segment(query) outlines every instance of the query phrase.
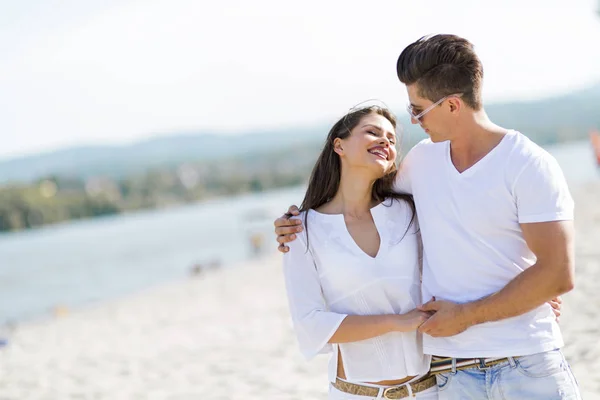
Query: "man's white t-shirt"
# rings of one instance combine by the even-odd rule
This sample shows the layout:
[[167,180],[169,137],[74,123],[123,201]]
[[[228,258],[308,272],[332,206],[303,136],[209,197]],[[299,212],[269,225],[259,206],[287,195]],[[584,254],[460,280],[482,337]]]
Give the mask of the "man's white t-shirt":
[[[429,301],[433,295],[438,299],[462,303],[474,301],[498,291],[519,274],[535,263],[536,259],[524,240],[520,224],[573,219],[574,205],[561,169],[555,159],[544,150],[519,132],[509,131],[492,151],[466,171],[459,173],[450,160],[450,142],[433,143],[428,139],[417,144],[408,154],[401,167],[395,187],[396,191],[412,193],[415,199],[424,248],[423,277],[423,301]],[[455,336],[434,338],[424,334],[424,350],[426,354],[461,358],[480,357],[498,357],[527,355],[562,347],[563,340],[550,305],[545,304],[528,313],[508,319],[476,325]]]

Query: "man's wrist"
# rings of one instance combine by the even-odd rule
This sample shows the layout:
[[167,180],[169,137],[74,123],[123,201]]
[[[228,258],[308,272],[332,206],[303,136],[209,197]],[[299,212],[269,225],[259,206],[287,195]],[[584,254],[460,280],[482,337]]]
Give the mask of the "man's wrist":
[[464,322],[469,326],[480,324],[486,322],[481,314],[479,300],[474,302],[466,303],[460,305],[461,309],[461,314]]

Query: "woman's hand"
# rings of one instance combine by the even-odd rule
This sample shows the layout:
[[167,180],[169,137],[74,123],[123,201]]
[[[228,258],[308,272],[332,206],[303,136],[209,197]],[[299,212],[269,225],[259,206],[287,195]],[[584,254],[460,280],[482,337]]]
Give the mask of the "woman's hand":
[[421,311],[417,309],[410,310],[410,312],[403,314],[397,316],[397,331],[407,332],[416,330],[425,322],[429,319],[432,313]]

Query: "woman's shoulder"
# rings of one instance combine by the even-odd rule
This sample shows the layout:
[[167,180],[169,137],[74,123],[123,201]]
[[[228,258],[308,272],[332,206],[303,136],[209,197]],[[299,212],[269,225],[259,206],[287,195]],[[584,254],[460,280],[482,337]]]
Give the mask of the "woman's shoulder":
[[409,232],[416,233],[418,230],[418,222],[415,208],[411,197],[404,198],[388,197],[381,203],[387,215],[386,216],[389,222],[399,226],[399,228],[404,230],[409,229]]
[[314,210],[310,209],[311,210],[306,210],[300,211],[299,215],[290,217],[291,220],[301,220],[303,225],[307,220],[311,221],[314,220],[317,213]]
[[412,206],[414,203],[411,195],[403,195],[403,197],[388,197],[383,200],[381,204],[391,210],[398,212],[404,213],[410,210],[412,210]]
[[309,209],[300,212],[298,216],[291,217],[293,218],[291,219],[300,220],[304,229],[296,236],[306,243],[309,243],[309,236],[310,238],[310,245],[317,245],[321,242],[325,243],[332,237],[339,236],[340,232],[345,226],[342,214],[329,214],[325,212],[326,210],[319,209],[319,211],[313,209]]
[[304,220],[307,214],[307,211],[305,210],[299,212],[299,215],[295,216],[291,216],[290,219],[293,220]]
[[299,213],[299,215],[290,217],[291,220],[300,220],[304,229],[296,234],[298,242],[302,243],[304,247],[309,243],[308,236],[308,232],[310,232],[311,238],[315,235],[319,235],[324,229],[322,218],[318,218],[322,215],[314,210],[310,209],[308,210],[304,210]]

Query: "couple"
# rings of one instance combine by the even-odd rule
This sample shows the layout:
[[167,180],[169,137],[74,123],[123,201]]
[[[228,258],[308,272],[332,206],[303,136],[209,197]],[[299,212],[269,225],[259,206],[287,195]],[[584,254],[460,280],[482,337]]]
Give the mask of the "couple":
[[406,48],[397,61],[397,74],[409,93],[411,122],[420,124],[430,138],[414,146],[396,172],[396,119],[386,108],[366,107],[351,111],[333,126],[314,168],[299,213],[295,207],[275,222],[280,249],[284,254],[284,274],[293,323],[302,353],[308,358],[320,353],[331,352],[329,398],[363,400],[379,398],[464,399],[581,399],[576,381],[560,350],[564,343],[555,316],[555,298],[573,289],[573,202],[560,167],[549,154],[518,132],[494,125],[483,110],[481,96],[483,68],[469,41],[453,35],[438,35],[420,39]]

